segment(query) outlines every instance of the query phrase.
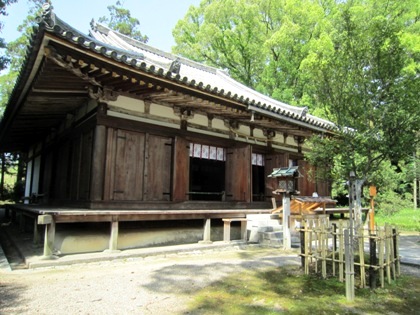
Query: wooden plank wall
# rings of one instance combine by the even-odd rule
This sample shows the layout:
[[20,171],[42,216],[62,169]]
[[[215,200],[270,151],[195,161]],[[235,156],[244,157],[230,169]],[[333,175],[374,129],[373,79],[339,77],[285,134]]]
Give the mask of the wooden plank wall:
[[173,173],[173,185],[172,189],[173,193],[173,201],[177,202],[184,201],[188,199],[188,193],[190,166],[189,164],[190,160],[189,155],[190,143],[185,139],[181,137],[175,137],[174,150]]
[[251,202],[252,195],[251,188],[251,176],[252,172],[251,167],[251,157],[252,149],[250,145],[241,145],[241,146],[227,149],[226,162],[226,194],[227,200],[249,202]]
[[139,132],[110,128],[108,128],[108,133],[105,178],[105,187],[104,200],[135,201],[169,201],[171,197],[172,167],[172,138]]

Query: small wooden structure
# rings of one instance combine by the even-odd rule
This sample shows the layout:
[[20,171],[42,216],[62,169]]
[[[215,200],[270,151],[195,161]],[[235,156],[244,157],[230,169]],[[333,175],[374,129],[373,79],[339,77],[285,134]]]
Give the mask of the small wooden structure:
[[[290,204],[290,214],[294,219],[301,220],[304,215],[310,214],[325,213],[330,210],[328,206],[336,204],[336,200],[334,200],[329,197],[323,197],[301,196],[292,196]],[[280,206],[273,210],[271,214],[278,214],[280,218],[282,218],[283,206]]]

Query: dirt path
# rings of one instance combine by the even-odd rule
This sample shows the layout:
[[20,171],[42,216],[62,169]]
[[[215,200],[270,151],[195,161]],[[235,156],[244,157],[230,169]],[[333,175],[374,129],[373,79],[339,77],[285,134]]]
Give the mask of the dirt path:
[[194,296],[195,292],[232,273],[247,269],[256,269],[300,263],[296,253],[280,256],[280,250],[271,248],[250,248],[246,249],[232,248],[217,251],[201,251],[157,257],[139,258],[120,261],[76,265],[64,267],[29,270],[16,270],[12,272],[0,274],[0,314],[180,314],[188,311],[188,304]]

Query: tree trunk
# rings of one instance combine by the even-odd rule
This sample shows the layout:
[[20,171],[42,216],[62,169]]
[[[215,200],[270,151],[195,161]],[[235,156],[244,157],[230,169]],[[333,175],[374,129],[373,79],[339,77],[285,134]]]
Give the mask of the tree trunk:
[[362,225],[362,207],[361,202],[362,188],[365,181],[364,179],[355,179],[350,181],[350,190],[349,194],[350,200],[349,199],[352,217],[351,217],[353,225],[353,229],[357,231]]

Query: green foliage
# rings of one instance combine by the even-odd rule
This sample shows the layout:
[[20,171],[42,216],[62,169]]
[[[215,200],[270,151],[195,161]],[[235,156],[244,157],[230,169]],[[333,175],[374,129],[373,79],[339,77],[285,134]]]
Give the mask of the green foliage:
[[199,8],[191,6],[184,19],[178,22],[173,32],[177,46],[173,47],[174,52],[182,55],[188,58],[227,70],[233,77],[251,87],[256,86],[265,61],[264,44],[267,28],[261,21],[260,8],[257,1],[241,0],[202,1]]
[[375,217],[375,223],[380,226],[387,224],[394,225],[398,227],[399,231],[403,231],[406,232],[411,231],[420,232],[420,210],[416,209],[406,208],[400,208],[398,211],[390,212],[380,210],[376,212]]
[[[18,0],[3,0],[1,1],[0,2],[0,16],[3,16],[7,15],[6,8],[9,5],[16,2]],[[0,71],[6,68],[10,60],[6,56],[2,54],[0,57]],[[6,48],[6,43],[3,38],[0,38],[0,50],[2,50]],[[4,22],[0,21],[0,32],[2,31],[3,27],[3,23]]]
[[144,43],[147,43],[148,39],[147,35],[143,35],[139,29],[140,23],[138,19],[131,16],[130,10],[124,9],[120,1],[117,1],[115,5],[109,6],[107,7],[110,13],[110,17],[100,17],[98,21],[102,23],[105,23],[112,29],[137,40]]
[[8,72],[0,76],[0,114],[2,115],[9,98],[11,94],[16,80],[18,76],[23,63],[26,57],[26,53],[29,42],[33,32],[33,27],[36,23],[36,18],[37,14],[41,8],[43,1],[39,0],[32,0],[28,11],[28,15],[22,23],[18,26],[18,30],[22,35],[14,41],[7,44],[6,48],[7,48],[5,56],[10,63],[9,64]]
[[[343,2],[336,6],[331,19],[334,31],[329,34],[329,49],[311,53],[311,58],[306,59],[303,67],[307,74],[311,87],[314,103],[324,107],[327,117],[338,125],[338,131],[335,140],[338,148],[337,155],[342,167],[343,175],[348,173],[354,169],[360,178],[365,178],[369,181],[379,169],[383,161],[388,160],[395,164],[408,158],[416,149],[419,138],[417,132],[420,119],[420,110],[416,95],[420,89],[417,47],[412,42],[402,41],[406,37],[420,39],[418,28],[419,5],[417,1],[385,1],[378,0]],[[317,160],[316,152],[310,159],[313,163],[323,164],[322,160]],[[312,148],[322,150],[323,145],[318,142],[318,146]]]
[[416,0],[399,1],[393,0],[316,1],[312,0],[271,1],[267,0],[203,0],[199,7],[191,7],[184,18],[178,22],[173,32],[176,44],[172,51],[192,59],[227,70],[232,77],[274,98],[296,105],[308,105],[313,112],[334,122],[338,127],[334,138],[315,138],[308,143],[314,151],[309,157],[310,162],[318,166],[331,166],[333,179],[343,181],[352,169],[360,177],[370,182],[384,161],[391,161],[394,165],[407,159],[414,152],[419,142],[418,125],[420,118],[420,106],[418,106],[420,41],[420,3]]

